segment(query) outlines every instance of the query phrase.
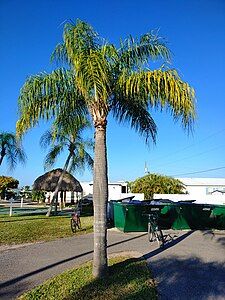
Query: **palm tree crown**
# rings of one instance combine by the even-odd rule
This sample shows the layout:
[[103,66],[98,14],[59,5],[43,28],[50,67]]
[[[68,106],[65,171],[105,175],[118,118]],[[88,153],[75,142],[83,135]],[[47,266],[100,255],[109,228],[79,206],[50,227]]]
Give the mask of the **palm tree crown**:
[[93,160],[91,156],[87,151],[88,149],[93,151],[93,144],[92,140],[88,139],[83,139],[81,134],[84,129],[90,127],[90,122],[86,118],[76,117],[71,115],[71,118],[64,118],[61,114],[54,123],[51,129],[47,131],[43,134],[41,138],[40,143],[43,148],[51,147],[45,159],[44,165],[45,169],[49,169],[54,165],[58,157],[66,147],[69,152],[68,158],[69,156],[68,166],[66,166],[66,170],[70,173],[72,173],[75,171],[83,171],[86,165],[91,169],[93,168]]
[[148,138],[151,136],[155,141],[156,126],[149,112],[149,108],[169,109],[176,120],[180,118],[184,127],[190,127],[195,116],[194,99],[194,90],[186,83],[181,80],[176,70],[163,67],[157,70],[150,70],[149,65],[150,60],[162,59],[170,61],[170,53],[162,39],[152,33],[145,34],[138,39],[130,37],[121,42],[118,48],[103,41],[90,25],[78,20],[75,25],[70,23],[66,24],[64,30],[64,42],[58,45],[53,53],[52,58],[64,64],[67,68],[57,69],[50,74],[44,73],[30,77],[25,84],[21,91],[19,102],[21,116],[17,126],[17,132],[22,134],[26,130],[37,123],[40,118],[49,118],[53,115],[59,114],[69,108],[76,110],[78,114],[90,112],[96,126],[100,122],[104,123],[110,110],[119,121],[128,121],[132,127]]

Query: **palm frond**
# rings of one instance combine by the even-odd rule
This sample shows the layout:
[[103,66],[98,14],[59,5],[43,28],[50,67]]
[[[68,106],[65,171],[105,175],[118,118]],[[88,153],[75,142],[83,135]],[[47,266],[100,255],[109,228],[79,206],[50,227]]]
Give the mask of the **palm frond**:
[[182,125],[186,128],[191,129],[192,127],[195,116],[195,105],[194,100],[195,96],[194,89],[187,83],[182,81],[178,74],[175,70],[163,70],[150,71],[134,72],[131,75],[123,73],[120,77],[118,81],[119,90],[123,91],[123,97],[131,99],[135,99],[139,98],[151,108],[156,108],[169,110],[175,121],[176,120],[181,119]]
[[149,60],[156,60],[160,58],[168,62],[170,61],[171,57],[170,51],[162,38],[157,35],[159,34],[152,32],[143,35],[138,39],[136,39],[131,36],[124,40],[120,42],[120,47],[118,51],[120,58],[120,63],[121,67],[129,68],[131,69],[135,67],[141,67],[145,64],[147,64]]
[[56,63],[69,64],[70,62],[67,54],[66,47],[64,43],[59,43],[56,47],[51,55],[51,62],[54,62],[55,60]]
[[35,126],[41,118],[47,120],[62,113],[68,107],[79,115],[87,114],[87,111],[84,100],[80,93],[76,89],[74,76],[73,72],[63,69],[58,69],[49,74],[43,73],[30,77],[25,83],[20,92],[19,101],[19,114],[20,118],[17,124],[17,135],[20,136],[29,128]]
[[49,130],[48,130],[41,136],[40,141],[40,145],[42,148],[46,148],[53,143],[53,139],[52,132]]
[[99,36],[96,31],[94,31],[92,27],[88,24],[78,19],[75,24],[68,22],[64,27],[64,32],[63,36],[64,44],[65,45],[67,54],[70,60],[72,60],[74,56],[76,56],[81,53],[86,53],[92,50],[99,48]]
[[156,139],[157,129],[156,125],[153,119],[148,111],[146,106],[142,99],[136,98],[127,98],[122,95],[117,95],[112,101],[112,112],[114,117],[121,123],[128,122],[132,128],[134,128],[139,134],[145,138],[148,143],[150,136],[155,144]]
[[100,51],[93,51],[91,50],[89,54],[84,53],[80,54],[78,60],[75,56],[74,63],[76,74],[76,83],[82,94],[86,99],[92,98],[94,102],[102,105],[107,100],[109,96],[111,91],[110,86],[111,81],[110,80],[111,76],[109,71],[110,69],[110,65],[106,58],[105,59],[104,54]]
[[55,145],[51,148],[49,152],[46,156],[44,162],[44,166],[45,170],[51,168],[55,163],[57,159],[57,158],[63,150],[63,144],[59,144]]
[[16,138],[15,134],[7,132],[1,132],[0,135],[0,153],[4,152],[4,154],[1,158],[3,159],[5,155],[10,170],[13,170],[16,166],[18,162],[25,164],[26,159],[26,155],[21,143],[21,141]]
[[69,172],[74,173],[75,171],[80,173],[81,174],[82,174],[86,165],[91,171],[93,168],[93,160],[91,156],[88,152],[86,152],[84,148],[79,148],[75,155],[72,156],[71,162],[69,168]]
[[76,115],[73,110],[65,109],[61,114],[56,117],[54,123],[53,121],[52,129],[54,132],[56,136],[73,136],[74,140],[76,140],[76,136],[78,138],[81,132],[86,129],[91,127],[91,123],[88,117],[88,116],[80,115]]

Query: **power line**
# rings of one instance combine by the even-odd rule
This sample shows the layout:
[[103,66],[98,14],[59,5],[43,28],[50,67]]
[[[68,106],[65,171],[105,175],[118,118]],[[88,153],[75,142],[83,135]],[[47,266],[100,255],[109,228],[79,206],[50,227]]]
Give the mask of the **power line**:
[[195,143],[192,144],[177,150],[178,151],[175,151],[164,156],[159,156],[158,158],[156,157],[157,160],[161,160],[162,158],[164,159],[168,157],[173,156],[178,153],[183,152],[183,151],[193,147],[194,146],[201,144],[203,142],[204,142],[209,139],[225,131],[225,128],[223,128],[223,129],[213,133],[209,135],[202,139],[201,139]]
[[181,174],[169,175],[174,177],[179,176],[190,175],[195,174],[208,172],[222,169],[225,169],[225,165],[224,167],[214,168],[215,169],[210,169],[199,171],[189,173],[185,173]]
[[220,146],[215,147],[211,149],[189,156],[176,160],[172,162],[162,164],[154,166],[156,167],[154,168],[158,168],[162,166],[166,166],[176,164],[178,162],[189,159],[200,156],[213,151],[221,148],[225,146],[224,145],[220,145]]

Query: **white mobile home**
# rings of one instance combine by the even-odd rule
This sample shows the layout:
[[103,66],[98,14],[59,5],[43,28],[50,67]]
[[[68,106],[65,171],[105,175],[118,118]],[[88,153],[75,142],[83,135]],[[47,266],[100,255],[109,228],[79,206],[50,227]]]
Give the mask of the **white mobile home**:
[[[127,182],[123,181],[119,181],[117,182],[109,182],[108,185],[109,197],[109,201],[111,200],[115,200],[122,199],[127,197],[134,196],[134,199],[137,200],[144,200],[144,194],[130,193],[128,193],[128,186]],[[92,198],[93,190],[93,182],[81,182],[81,185],[83,189],[83,195],[84,199],[86,197],[90,199]]]
[[188,200],[197,200],[194,202],[198,203],[221,204],[225,204],[225,178],[178,178],[185,186],[187,194],[154,194],[154,199],[169,199],[173,201]]

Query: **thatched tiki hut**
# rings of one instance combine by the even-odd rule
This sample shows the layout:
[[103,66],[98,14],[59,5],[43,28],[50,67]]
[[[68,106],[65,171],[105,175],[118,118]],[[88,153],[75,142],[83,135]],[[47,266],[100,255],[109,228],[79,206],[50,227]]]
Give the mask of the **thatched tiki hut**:
[[[80,194],[81,197],[82,195],[83,190],[79,181],[73,176],[69,173],[65,172],[62,182],[59,189],[58,197],[60,199],[60,203],[61,205],[65,205],[66,201],[66,193],[67,191],[74,195],[73,191],[74,192],[76,193],[76,200],[78,200]],[[48,194],[53,194],[58,183],[59,178],[63,170],[59,168],[54,170],[53,170],[46,173],[37,178],[34,182],[33,187],[34,190],[43,190],[47,192],[52,192]],[[71,204],[74,204],[74,197],[71,196]],[[58,198],[57,200],[58,203]]]

